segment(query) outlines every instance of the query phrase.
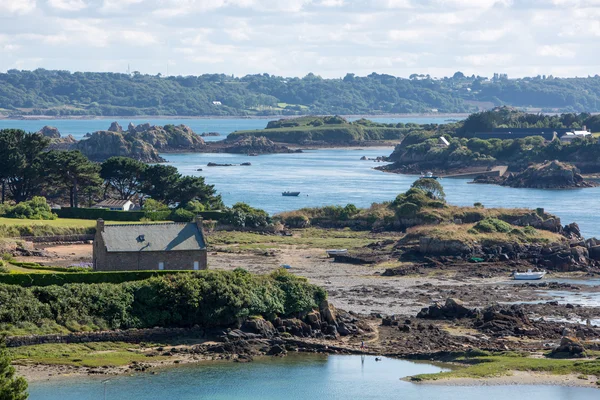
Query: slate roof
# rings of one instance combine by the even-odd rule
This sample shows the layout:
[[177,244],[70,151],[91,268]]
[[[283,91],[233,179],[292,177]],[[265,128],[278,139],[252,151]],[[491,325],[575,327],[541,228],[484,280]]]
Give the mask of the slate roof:
[[147,252],[160,251],[172,251],[201,250],[206,249],[206,243],[202,232],[195,223],[160,223],[156,224],[105,225],[102,233],[102,237],[105,245],[108,252],[134,252],[143,251]]
[[126,205],[126,204],[131,201],[129,200],[128,200],[106,199],[96,204],[94,207],[122,207]]

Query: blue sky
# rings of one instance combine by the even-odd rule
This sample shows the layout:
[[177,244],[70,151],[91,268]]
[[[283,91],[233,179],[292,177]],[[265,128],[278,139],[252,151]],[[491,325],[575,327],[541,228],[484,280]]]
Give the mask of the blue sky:
[[414,72],[446,77],[459,70],[467,74],[491,76],[493,72],[505,72],[514,77],[544,74],[558,76],[585,76],[600,73],[600,0],[232,0],[0,0],[0,70],[45,68],[84,71],[125,72],[129,63],[132,70],[153,74],[194,75],[205,73],[223,73],[241,75],[264,72],[286,76],[303,76],[310,72],[326,77],[342,77],[348,72],[364,75],[375,72],[407,77]]

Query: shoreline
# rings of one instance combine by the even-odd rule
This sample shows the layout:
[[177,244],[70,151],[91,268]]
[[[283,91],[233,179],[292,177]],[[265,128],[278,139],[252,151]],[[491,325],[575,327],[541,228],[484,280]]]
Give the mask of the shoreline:
[[[12,117],[0,114],[0,120],[12,120],[16,121],[29,120],[101,120],[130,119],[134,120],[141,119],[218,119],[268,119],[272,120],[277,119],[286,119],[310,116],[326,116],[330,114],[323,114],[281,115],[259,116],[224,116],[220,115],[210,116],[184,116],[176,115],[172,116],[166,115],[157,115],[115,116],[97,116],[93,115],[75,116],[56,116],[34,115],[26,115],[19,117]],[[418,113],[412,114],[355,114],[339,115],[345,118],[437,118],[465,118],[469,116],[469,113],[445,113],[441,114],[435,113]]]
[[480,378],[469,378],[463,377],[449,378],[445,378],[434,380],[425,380],[418,382],[411,381],[410,377],[401,379],[420,385],[443,386],[462,386],[466,387],[481,386],[538,385],[572,387],[582,387],[596,389],[600,389],[600,386],[595,382],[599,382],[598,378],[592,375],[587,376],[587,379],[580,379],[578,374],[571,374],[561,375],[531,371],[511,371],[510,375]]
[[[131,369],[132,365],[94,368],[63,365],[36,364],[30,365],[14,365],[18,375],[23,377],[32,383],[48,381],[58,382],[82,377],[104,379],[108,376],[121,376],[137,374],[157,375],[165,370],[185,366],[201,366],[202,364],[215,363],[254,362],[242,358],[237,355],[221,357],[203,357],[185,355],[186,357],[176,357],[172,359],[154,362],[143,363],[144,370]],[[563,375],[532,371],[512,371],[506,375],[480,378],[466,377],[445,378],[419,381],[413,381],[410,376],[398,378],[401,380],[418,385],[457,387],[504,386],[536,385],[589,388],[594,389],[600,389],[599,378],[590,374],[583,379],[580,374],[567,374]],[[274,356],[260,355],[252,358],[258,360],[267,360]],[[315,353],[302,351],[292,356],[310,355]],[[391,356],[385,356],[400,360],[413,361],[409,358],[399,358]],[[340,354],[333,352],[324,352],[323,355]],[[91,370],[100,372],[88,372]],[[364,354],[373,356],[373,354]]]

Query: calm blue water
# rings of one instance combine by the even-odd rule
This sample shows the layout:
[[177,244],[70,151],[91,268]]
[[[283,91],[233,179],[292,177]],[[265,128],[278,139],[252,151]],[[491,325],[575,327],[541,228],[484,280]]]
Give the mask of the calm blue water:
[[[81,139],[86,133],[108,129],[112,121],[117,121],[122,127],[126,129],[130,121],[136,125],[143,123],[149,123],[153,125],[180,124],[188,125],[193,130],[200,134],[204,132],[219,132],[221,137],[206,137],[205,141],[211,141],[224,139],[230,133],[237,130],[264,129],[269,121],[278,118],[274,117],[267,119],[238,119],[200,118],[171,118],[141,119],[117,117],[108,118],[86,119],[8,120],[0,119],[0,129],[11,128],[16,128],[31,132],[36,132],[46,125],[56,127],[63,136],[71,134],[77,139]],[[385,123],[417,123],[421,124],[432,123],[443,123],[448,119],[445,117],[411,117],[407,118],[369,118],[374,121]],[[348,118],[352,121],[357,118]]]
[[[242,201],[274,213],[308,207],[327,205],[343,205],[352,203],[360,207],[368,207],[371,203],[392,200],[400,193],[406,191],[417,177],[413,176],[383,173],[372,169],[379,163],[358,160],[364,155],[370,158],[391,154],[391,148],[367,148],[363,150],[333,149],[314,150],[299,154],[282,154],[253,157],[229,154],[167,154],[163,156],[184,174],[202,176],[221,193],[227,206]],[[470,185],[466,179],[443,179],[442,183],[450,203],[462,206],[480,202],[487,207],[522,207],[531,208],[542,207],[561,218],[563,224],[577,222],[586,237],[600,237],[599,212],[596,206],[600,193],[600,188],[562,190],[517,189],[492,185]],[[187,124],[197,132],[217,131],[225,135],[234,130],[260,128],[266,126],[267,120],[255,119],[156,119],[152,120],[133,120],[135,124],[147,122],[154,124],[179,123]],[[12,127],[35,131],[47,124],[57,126],[63,133],[81,137],[84,133],[108,128],[111,119],[95,119],[91,120],[39,120],[33,121],[11,120],[0,120],[0,128]],[[374,118],[382,122],[443,122],[445,118]],[[206,167],[207,162],[239,164],[243,162],[252,162],[252,167]],[[281,197],[281,191],[302,191],[299,197]],[[126,126],[129,120],[119,119],[121,125]],[[205,138],[210,140],[222,139],[223,137]]]
[[[228,206],[241,201],[274,213],[302,208],[336,204],[341,205],[352,203],[359,207],[368,207],[371,203],[391,200],[409,188],[417,176],[383,173],[372,168],[382,164],[369,161],[359,161],[362,156],[370,158],[390,154],[394,148],[366,148],[362,150],[332,149],[312,150],[304,153],[267,155],[255,157],[230,154],[163,154],[165,158],[185,174],[202,176],[220,192]],[[600,187],[565,191],[532,189],[519,189],[490,185],[468,185],[469,179],[443,179],[441,181],[450,204],[465,206],[479,201],[487,207],[502,207],[509,208],[520,207],[531,208],[542,207],[560,217],[563,223],[577,222],[586,237],[600,236],[599,212],[593,207],[600,195]],[[238,164],[251,161],[252,166],[216,167],[206,167],[207,162]],[[299,197],[282,197],[280,192],[289,190],[302,192]]]
[[[359,356],[298,356],[257,361],[248,364],[218,363],[182,367],[165,370],[156,375],[142,374],[129,377],[114,377],[107,383],[107,400],[160,400],[239,399],[284,400],[359,399],[480,400],[533,399],[556,400],[587,400],[598,399],[598,389],[549,386],[494,386],[454,387],[417,385],[402,381],[401,377],[422,373],[434,373],[440,371],[439,367],[391,359],[375,362],[373,357],[366,357],[363,364]],[[52,382],[30,383],[30,400],[103,400],[102,378],[74,378]]]

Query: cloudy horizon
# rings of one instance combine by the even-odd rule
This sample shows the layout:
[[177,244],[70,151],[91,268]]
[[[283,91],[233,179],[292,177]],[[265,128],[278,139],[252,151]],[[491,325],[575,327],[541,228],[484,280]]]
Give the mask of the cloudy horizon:
[[238,76],[259,73],[287,76],[303,76],[310,72],[329,78],[343,77],[348,71],[362,76],[374,72],[406,77],[413,73],[428,74],[435,77],[450,76],[457,70],[469,75],[492,76],[493,72],[506,73],[512,78],[542,74],[564,77],[596,75],[599,71],[600,57],[591,50],[600,38],[600,0],[356,0],[293,0],[283,1],[261,0],[0,0],[0,70],[45,68],[75,71],[126,72],[127,68],[149,74],[176,75],[199,75],[205,73],[224,73]]

